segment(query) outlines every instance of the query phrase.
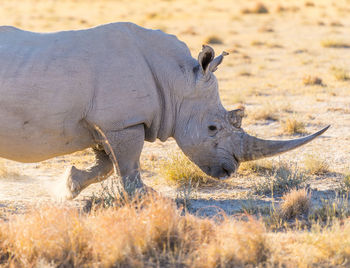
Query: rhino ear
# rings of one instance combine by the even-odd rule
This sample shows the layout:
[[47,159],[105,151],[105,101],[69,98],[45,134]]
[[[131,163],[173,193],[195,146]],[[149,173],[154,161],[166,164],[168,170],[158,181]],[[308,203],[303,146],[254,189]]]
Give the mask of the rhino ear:
[[220,65],[223,60],[224,56],[226,56],[230,54],[228,53],[224,51],[223,51],[221,55],[215,58],[209,65],[209,71],[211,72],[215,72],[217,69],[218,65]]
[[202,50],[199,54],[198,57],[198,61],[203,74],[205,74],[204,75],[208,73],[210,63],[213,61],[215,54],[214,49],[207,45],[203,45]]
[[239,108],[228,112],[228,119],[229,121],[234,127],[239,128],[241,127],[242,119],[244,116],[244,107],[241,107]]

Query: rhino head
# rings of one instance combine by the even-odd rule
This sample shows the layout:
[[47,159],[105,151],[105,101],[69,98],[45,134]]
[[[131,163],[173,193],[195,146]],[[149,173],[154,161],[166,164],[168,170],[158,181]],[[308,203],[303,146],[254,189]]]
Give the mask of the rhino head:
[[214,50],[208,46],[204,46],[198,57],[198,63],[191,71],[190,78],[186,78],[187,95],[179,102],[174,137],[178,144],[185,154],[206,173],[211,176],[218,178],[225,178],[237,170],[241,162],[272,156],[291,150],[309,142],[327,130],[329,126],[309,136],[292,140],[275,141],[259,139],[248,134],[241,128],[241,124],[244,113],[244,108],[229,111],[225,110],[220,101],[218,90],[218,84],[214,72],[227,54],[224,52],[219,56],[214,59]]

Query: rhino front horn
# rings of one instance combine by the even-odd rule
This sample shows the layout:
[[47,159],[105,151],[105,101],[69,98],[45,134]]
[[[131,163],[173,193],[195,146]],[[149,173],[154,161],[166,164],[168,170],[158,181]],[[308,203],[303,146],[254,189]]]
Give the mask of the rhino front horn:
[[239,161],[244,162],[244,161],[255,160],[266,157],[277,155],[291,150],[301,146],[311,141],[326,131],[330,126],[330,125],[311,135],[302,138],[291,140],[279,141],[269,140],[265,140],[254,137],[244,133],[242,137],[241,155],[236,155]]

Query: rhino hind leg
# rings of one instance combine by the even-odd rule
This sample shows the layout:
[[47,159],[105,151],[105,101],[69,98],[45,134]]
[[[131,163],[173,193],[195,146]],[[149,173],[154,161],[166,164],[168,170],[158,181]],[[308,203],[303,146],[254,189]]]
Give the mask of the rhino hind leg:
[[109,177],[113,172],[113,164],[104,150],[96,150],[95,148],[94,153],[95,151],[96,160],[95,164],[89,168],[85,170],[81,170],[73,166],[67,170],[66,177],[66,187],[67,191],[66,196],[67,199],[72,199],[76,197],[82,190],[88,186],[93,183],[99,182]]

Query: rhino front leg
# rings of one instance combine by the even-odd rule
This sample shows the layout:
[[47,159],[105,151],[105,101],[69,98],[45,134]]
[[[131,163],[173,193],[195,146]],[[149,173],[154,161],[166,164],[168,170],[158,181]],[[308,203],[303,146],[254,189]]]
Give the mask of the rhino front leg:
[[91,184],[97,182],[101,181],[107,178],[113,173],[113,164],[109,157],[104,150],[99,150],[95,149],[96,163],[88,169],[84,170],[77,169],[74,165],[68,170],[67,174],[66,185],[67,190],[66,198],[69,199],[75,198],[82,190]]
[[107,131],[104,133],[108,141],[109,145],[105,143],[103,145],[105,150],[112,160],[113,162],[113,158],[110,150],[113,150],[115,156],[119,167],[120,174],[122,178],[121,182],[123,187],[127,194],[131,197],[138,193],[141,193],[145,191],[145,186],[141,180],[140,171],[140,167],[139,160],[141,153],[143,147],[145,134],[143,125],[138,125],[136,126],[130,127],[120,131]]

